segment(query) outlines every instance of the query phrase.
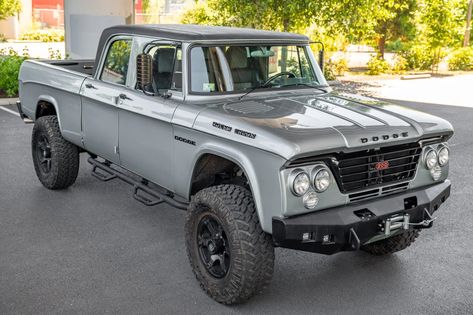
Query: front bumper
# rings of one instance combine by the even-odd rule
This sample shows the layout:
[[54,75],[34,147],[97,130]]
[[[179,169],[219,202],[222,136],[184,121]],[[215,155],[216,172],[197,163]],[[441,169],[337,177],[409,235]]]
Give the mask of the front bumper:
[[[319,211],[303,215],[287,218],[273,217],[272,225],[273,240],[276,246],[331,255],[340,251],[358,250],[361,245],[399,233],[403,229],[398,229],[388,236],[382,231],[385,221],[394,217],[409,216],[410,223],[419,223],[430,218],[429,214],[433,214],[450,195],[451,182],[446,179],[444,182],[431,186],[408,191],[404,193],[364,202]],[[431,227],[430,226],[414,225],[409,225],[409,229]]]

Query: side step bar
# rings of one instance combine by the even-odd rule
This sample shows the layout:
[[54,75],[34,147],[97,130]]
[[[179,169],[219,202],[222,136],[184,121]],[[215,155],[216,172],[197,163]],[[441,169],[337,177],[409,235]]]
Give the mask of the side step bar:
[[149,187],[147,180],[143,179],[139,181],[124,173],[116,169],[111,167],[111,163],[107,161],[102,162],[93,157],[89,157],[88,162],[93,166],[92,171],[92,175],[98,179],[105,182],[117,178],[133,186],[133,198],[147,206],[153,206],[164,202],[172,206],[182,210],[187,210],[188,203],[180,201],[174,199],[172,192],[163,193]]

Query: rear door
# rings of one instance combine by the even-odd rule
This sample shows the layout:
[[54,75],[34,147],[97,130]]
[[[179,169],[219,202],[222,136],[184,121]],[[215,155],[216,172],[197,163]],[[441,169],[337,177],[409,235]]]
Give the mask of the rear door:
[[118,104],[125,91],[128,78],[131,74],[128,71],[130,60],[132,45],[132,38],[121,36],[112,39],[108,44],[101,62],[97,65],[99,69],[95,78],[89,78],[84,81],[81,91],[82,99],[82,129],[84,146],[86,150],[120,165],[119,150],[119,138],[118,126],[119,122],[118,113]]

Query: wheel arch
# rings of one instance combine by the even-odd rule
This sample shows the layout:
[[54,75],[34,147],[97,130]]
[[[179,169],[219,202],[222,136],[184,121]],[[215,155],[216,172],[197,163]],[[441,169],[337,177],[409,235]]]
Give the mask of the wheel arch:
[[208,144],[201,148],[198,154],[195,155],[192,162],[192,175],[188,184],[188,195],[189,199],[193,195],[192,186],[194,177],[199,166],[200,161],[207,156],[211,155],[217,158],[226,160],[239,167],[244,174],[248,182],[249,188],[254,200],[261,226],[264,221],[264,217],[262,201],[259,187],[256,178],[256,174],[254,166],[250,159],[240,151],[234,148],[210,145]]
[[59,108],[58,103],[54,97],[47,95],[40,95],[37,100],[36,102],[35,113],[35,120],[43,116],[50,115],[56,115],[58,120],[60,130],[62,130],[61,123],[61,119],[59,113]]

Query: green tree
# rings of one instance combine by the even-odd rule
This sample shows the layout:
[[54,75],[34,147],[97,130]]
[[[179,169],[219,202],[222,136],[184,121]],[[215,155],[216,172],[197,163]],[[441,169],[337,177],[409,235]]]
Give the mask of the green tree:
[[464,35],[463,47],[465,47],[469,46],[471,33],[471,23],[473,8],[473,0],[469,0],[468,7],[466,15],[466,23]]
[[452,44],[456,34],[455,15],[456,4],[454,0],[424,0],[420,5],[421,12],[420,19],[421,27],[420,40],[426,44],[432,54],[432,71],[436,71],[438,65],[443,55],[443,49]]
[[0,0],[0,20],[2,20],[14,15],[20,12],[21,10],[21,4],[20,0]]
[[414,20],[412,12],[416,9],[416,0],[380,0],[373,3],[374,8],[370,11],[373,15],[372,20],[374,24],[373,31],[374,40],[376,41],[378,50],[380,57],[384,59],[384,54],[387,41],[392,41],[400,38],[405,39],[412,39],[415,35],[415,29]]
[[198,1],[195,7],[184,14],[182,22],[187,23],[191,23],[234,26],[285,31],[295,31],[302,30],[311,24],[321,6],[321,1],[295,0],[290,1],[278,0],[209,0],[204,3]]

